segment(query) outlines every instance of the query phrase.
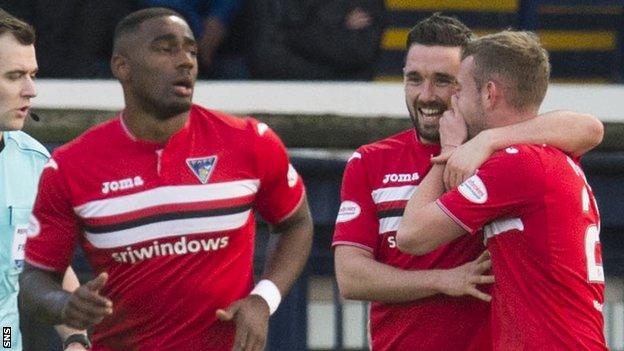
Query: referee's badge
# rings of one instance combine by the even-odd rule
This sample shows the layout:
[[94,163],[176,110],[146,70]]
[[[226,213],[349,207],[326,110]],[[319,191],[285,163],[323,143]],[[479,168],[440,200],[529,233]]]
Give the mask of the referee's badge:
[[189,158],[185,160],[187,164],[191,170],[200,181],[203,185],[207,183],[216,164],[217,156],[213,154],[213,156],[197,158]]

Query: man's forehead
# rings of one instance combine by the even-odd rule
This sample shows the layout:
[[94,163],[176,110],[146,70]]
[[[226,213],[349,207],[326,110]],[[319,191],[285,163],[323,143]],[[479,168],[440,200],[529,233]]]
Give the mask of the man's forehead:
[[177,32],[182,32],[185,37],[194,38],[190,28],[185,20],[177,16],[170,15],[168,16],[162,16],[149,19],[143,22],[139,27],[139,31],[140,35],[154,38],[169,34],[173,34]]
[[412,71],[421,71],[431,73],[435,72],[453,75],[456,75],[459,68],[461,48],[457,47],[431,46],[427,46],[419,44],[415,44],[409,50],[406,58],[405,73]]
[[34,45],[25,45],[20,43],[9,33],[0,34],[0,66],[3,71],[21,70],[26,71],[36,70],[37,68]]

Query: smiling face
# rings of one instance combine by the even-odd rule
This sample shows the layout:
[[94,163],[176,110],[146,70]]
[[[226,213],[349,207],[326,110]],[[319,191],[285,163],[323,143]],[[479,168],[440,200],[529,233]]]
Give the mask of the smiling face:
[[455,83],[460,63],[461,47],[427,46],[419,44],[413,44],[407,54],[404,70],[405,98],[410,117],[422,141],[426,143],[437,143],[439,139],[439,120],[444,112],[449,108],[451,97],[455,90]]
[[128,35],[128,39],[120,53],[113,58],[114,71],[124,87],[127,105],[132,104],[162,120],[167,119],[188,111],[192,104],[193,89],[197,76],[197,44],[189,27],[184,20],[176,16],[161,16],[146,20],[139,27],[136,33]]
[[37,72],[37,65],[34,46],[21,44],[11,33],[6,32],[0,35],[0,132],[5,131],[18,130],[22,129],[26,117],[31,104],[30,100],[36,96],[36,92],[34,84],[34,77]]

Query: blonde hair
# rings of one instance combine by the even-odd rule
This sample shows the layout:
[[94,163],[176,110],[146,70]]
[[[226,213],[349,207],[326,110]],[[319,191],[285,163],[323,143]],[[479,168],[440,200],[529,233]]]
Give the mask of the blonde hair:
[[499,33],[483,36],[468,43],[462,53],[462,60],[470,56],[474,57],[474,77],[476,85],[479,90],[489,81],[498,79],[505,89],[508,102],[518,111],[523,111],[540,106],[545,96],[548,87],[550,74],[550,65],[547,51],[542,47],[537,36],[533,32],[507,30]]

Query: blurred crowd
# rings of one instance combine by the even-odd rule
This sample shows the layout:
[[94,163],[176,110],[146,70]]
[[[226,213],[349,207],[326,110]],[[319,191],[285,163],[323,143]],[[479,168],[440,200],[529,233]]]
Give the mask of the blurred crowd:
[[374,76],[384,27],[384,0],[105,0],[0,0],[0,7],[34,25],[38,36],[36,43],[40,78],[112,78],[109,64],[114,29],[118,21],[134,10],[147,7],[166,7],[177,11],[187,19],[199,44],[200,78],[209,79],[315,80],[369,80]]

